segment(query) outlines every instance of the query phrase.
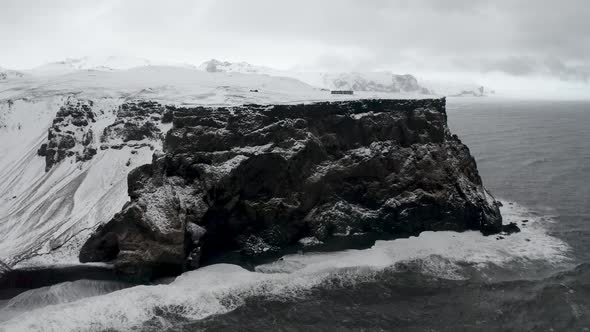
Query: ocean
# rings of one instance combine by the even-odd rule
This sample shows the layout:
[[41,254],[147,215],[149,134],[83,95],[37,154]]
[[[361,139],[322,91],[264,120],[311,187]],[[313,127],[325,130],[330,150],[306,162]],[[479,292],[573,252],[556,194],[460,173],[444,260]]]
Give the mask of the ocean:
[[515,221],[523,231],[513,235],[483,237],[480,233],[426,232],[415,238],[378,242],[369,249],[322,253],[306,252],[287,256],[278,262],[260,265],[253,272],[231,264],[217,264],[184,274],[171,282],[133,287],[105,281],[84,281],[65,283],[27,292],[0,304],[0,331],[272,331],[590,331],[590,102],[556,101],[527,101],[491,98],[451,98],[446,101],[450,130],[459,136],[475,156],[484,185],[503,203],[502,212],[505,222]]
[[555,222],[549,230],[554,234],[568,243],[572,249],[571,256],[579,263],[590,262],[590,101],[552,101],[476,100],[464,101],[450,98],[448,105],[448,120],[451,131],[459,135],[477,160],[478,168],[486,186],[498,198],[514,201],[539,213],[554,216]]

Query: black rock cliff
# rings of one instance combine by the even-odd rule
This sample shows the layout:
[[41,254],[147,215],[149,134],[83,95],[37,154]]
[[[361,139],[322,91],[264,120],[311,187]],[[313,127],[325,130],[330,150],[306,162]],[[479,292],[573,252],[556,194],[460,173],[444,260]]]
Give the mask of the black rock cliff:
[[150,277],[159,270],[197,267],[201,261],[224,252],[236,252],[249,257],[277,253],[297,243],[321,243],[336,237],[376,234],[394,237],[412,235],[427,230],[479,230],[487,234],[501,231],[502,221],[497,204],[483,186],[475,162],[468,149],[447,127],[444,99],[417,100],[365,100],[272,106],[250,105],[227,108],[168,108],[174,125],[166,135],[163,152],[154,154],[152,163],[133,170],[128,177],[130,202],[109,222],[99,227],[80,252],[80,261],[112,261],[122,273]]

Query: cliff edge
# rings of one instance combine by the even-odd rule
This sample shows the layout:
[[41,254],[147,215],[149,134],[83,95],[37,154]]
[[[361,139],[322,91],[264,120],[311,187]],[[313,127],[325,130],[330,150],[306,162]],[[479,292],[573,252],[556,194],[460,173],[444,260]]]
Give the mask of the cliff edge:
[[278,253],[298,243],[305,245],[328,242],[335,237],[353,237],[362,234],[374,234],[392,237],[414,235],[427,230],[479,230],[485,234],[499,232],[503,225],[497,203],[483,186],[475,162],[468,148],[448,130],[444,98],[415,100],[362,100],[292,105],[250,105],[222,108],[168,108],[173,127],[166,135],[162,153],[155,153],[152,163],[135,168],[128,176],[128,191],[131,199],[113,219],[98,228],[81,249],[80,262],[112,261],[120,272],[149,278],[162,270],[182,270],[189,267],[195,268],[212,257],[231,252],[250,257]]

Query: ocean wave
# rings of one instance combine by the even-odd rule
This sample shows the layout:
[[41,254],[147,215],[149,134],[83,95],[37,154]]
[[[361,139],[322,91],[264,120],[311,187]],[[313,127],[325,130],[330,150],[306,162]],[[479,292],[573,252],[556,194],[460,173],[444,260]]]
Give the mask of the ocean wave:
[[38,308],[42,308],[51,305],[73,302],[82,299],[105,294],[125,288],[130,286],[130,284],[116,281],[88,280],[84,279],[75,281],[59,283],[54,285],[30,290],[22,293],[7,301],[1,306],[0,315],[0,323],[11,318]]
[[0,331],[87,331],[145,329],[162,330],[170,327],[170,321],[196,321],[213,315],[226,313],[243,305],[248,298],[259,296],[281,299],[292,299],[305,296],[313,289],[319,287],[344,287],[348,285],[376,280],[377,276],[387,270],[401,270],[411,268],[423,274],[450,280],[462,280],[470,277],[464,266],[477,269],[484,269],[489,266],[521,265],[525,271],[527,266],[540,261],[552,266],[567,263],[569,247],[566,243],[550,235],[546,227],[553,221],[551,217],[540,215],[514,203],[504,202],[502,213],[506,222],[518,222],[523,231],[503,238],[496,236],[485,237],[474,231],[459,233],[447,231],[441,232],[423,232],[419,236],[388,241],[378,241],[370,249],[288,255],[275,262],[259,266],[253,272],[231,264],[216,264],[183,274],[167,285],[138,286],[116,291],[108,294],[81,299],[70,303],[50,304],[14,318],[0,325]]

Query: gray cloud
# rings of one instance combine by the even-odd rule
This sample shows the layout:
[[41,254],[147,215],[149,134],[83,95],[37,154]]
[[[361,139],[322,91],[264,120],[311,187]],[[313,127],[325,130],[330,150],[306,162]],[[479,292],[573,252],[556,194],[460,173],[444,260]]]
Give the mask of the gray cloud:
[[554,77],[564,81],[578,81],[587,82],[590,78],[590,67],[587,65],[569,65],[557,58],[553,57],[544,57],[523,56],[519,57],[511,56],[506,58],[494,59],[456,59],[455,63],[460,67],[484,73],[495,72],[504,73],[515,76],[544,75]]
[[567,65],[562,62],[559,59],[553,58],[551,59],[547,59],[544,63],[549,72],[553,75],[558,77],[563,80],[577,80],[581,81],[588,82],[590,78],[590,67],[588,64],[580,65]]
[[500,72],[515,76],[548,75],[562,80],[587,81],[590,62],[590,7],[585,0],[498,0],[494,1],[460,0],[387,0],[364,1],[360,0],[290,1],[260,0],[141,1],[137,0],[78,1],[70,0],[42,1],[0,0],[0,41],[4,47],[0,55],[0,66],[25,67],[69,56],[81,56],[94,53],[135,55],[158,60],[197,62],[213,57],[234,60],[241,60],[281,67],[300,66],[319,69],[356,70],[390,69],[397,71],[467,71],[477,73]]
[[508,57],[508,58],[496,60],[488,61],[483,60],[483,65],[482,69],[485,71],[499,71],[518,76],[529,75],[537,71],[536,67],[536,63],[535,59],[528,57]]

